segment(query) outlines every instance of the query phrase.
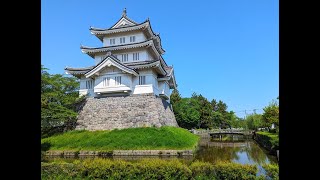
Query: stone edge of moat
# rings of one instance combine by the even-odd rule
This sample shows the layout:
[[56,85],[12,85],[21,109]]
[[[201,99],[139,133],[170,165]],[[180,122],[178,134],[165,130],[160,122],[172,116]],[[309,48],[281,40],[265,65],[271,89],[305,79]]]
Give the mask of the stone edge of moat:
[[84,150],[80,151],[72,150],[48,150],[50,151],[46,151],[45,156],[52,157],[52,156],[57,157],[55,156],[64,157],[74,157],[95,156],[102,156],[100,157],[109,156],[193,156],[193,150],[122,150],[102,151],[90,151]]

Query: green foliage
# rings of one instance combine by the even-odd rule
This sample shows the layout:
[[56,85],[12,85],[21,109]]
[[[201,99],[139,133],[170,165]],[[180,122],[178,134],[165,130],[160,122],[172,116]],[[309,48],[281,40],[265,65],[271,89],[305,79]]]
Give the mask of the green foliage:
[[201,128],[205,129],[210,128],[221,128],[240,127],[244,127],[246,126],[244,122],[240,122],[239,118],[232,111],[228,112],[226,103],[225,103],[220,100],[218,102],[214,99],[210,102],[205,97],[200,94],[193,93],[191,98],[181,98],[179,92],[175,89],[171,96],[171,102],[173,106],[173,110],[177,121],[180,127],[189,129],[196,128]]
[[277,128],[279,125],[279,106],[277,102],[278,101],[273,100],[268,106],[263,109],[264,111],[263,115],[261,116],[264,118],[262,118],[266,126],[270,128],[273,123]]
[[278,164],[265,164],[261,166],[265,169],[267,177],[272,179],[275,180],[279,180],[279,168]]
[[196,178],[197,179],[202,179],[211,178],[215,177],[215,173],[213,164],[206,162],[194,161],[189,167],[192,172],[192,176]]
[[77,114],[76,109],[76,105],[80,102],[85,98],[80,98],[78,93],[79,83],[77,79],[73,77],[66,77],[60,74],[50,75],[47,71],[48,69],[42,66],[41,73],[41,133],[42,137],[46,137],[54,134],[68,130],[73,128],[75,124]]
[[200,128],[211,128],[213,127],[212,116],[213,110],[212,112],[212,107],[209,101],[205,97],[200,94],[201,95],[197,95],[196,93],[193,93],[191,99],[195,100],[195,101],[197,105],[197,111],[199,112],[200,116]]
[[[45,145],[51,149],[49,150],[131,150],[138,149],[142,150],[153,149],[195,149],[198,143],[199,137],[182,128],[170,127],[163,127],[159,128],[149,127],[144,128],[131,128],[119,130],[105,131],[71,131],[61,134],[42,139],[41,142],[43,144],[48,143]],[[50,145],[49,147],[48,142]]]
[[246,118],[247,127],[251,130],[258,130],[258,128],[260,128],[264,126],[263,120],[262,119],[262,115],[260,114],[250,114],[252,115],[248,115]]
[[240,179],[255,179],[256,177],[257,170],[257,166],[253,165],[244,165],[235,163],[223,162],[219,162],[213,165],[216,172],[217,179],[224,179],[233,180]]
[[172,105],[181,100],[181,95],[180,95],[178,90],[176,89],[174,89],[171,94],[170,97],[170,102]]
[[134,162],[128,162],[121,160],[113,160],[97,158],[94,159],[76,160],[71,163],[67,163],[60,161],[56,161],[49,163],[41,163],[41,175],[42,179],[120,179],[232,179],[256,179],[257,166],[253,165],[240,165],[242,164],[220,162],[216,164],[212,164],[198,161],[194,162],[190,165],[185,164],[176,159],[167,160],[157,159],[145,159]]
[[200,123],[200,117],[201,115],[199,111],[200,107],[198,102],[194,99],[188,98],[182,98],[182,99],[174,104],[173,103],[173,108],[177,122],[179,125],[181,127],[189,129],[196,127],[199,127]]
[[264,132],[258,132],[257,131],[256,136],[257,141],[267,148],[271,150],[278,150],[279,148],[279,138],[278,134],[274,133]]

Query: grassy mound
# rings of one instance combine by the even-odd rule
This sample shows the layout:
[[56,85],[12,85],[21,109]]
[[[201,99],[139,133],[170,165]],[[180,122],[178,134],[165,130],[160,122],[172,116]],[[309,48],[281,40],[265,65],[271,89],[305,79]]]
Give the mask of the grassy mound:
[[47,150],[109,150],[155,150],[168,149],[172,150],[191,149],[195,148],[199,139],[199,137],[182,128],[172,127],[163,127],[159,128],[151,127],[146,127],[144,128],[132,128],[119,130],[105,131],[73,131],[67,132],[63,134],[50,137],[41,140],[42,146],[47,146]]

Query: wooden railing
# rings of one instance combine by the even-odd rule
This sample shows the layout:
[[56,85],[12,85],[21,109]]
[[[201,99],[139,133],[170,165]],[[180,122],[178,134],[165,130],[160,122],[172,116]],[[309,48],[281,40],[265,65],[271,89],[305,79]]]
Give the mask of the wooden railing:
[[237,129],[233,128],[235,129],[198,129],[200,130],[194,129],[193,129],[189,131],[195,134],[208,134],[215,133],[220,134],[218,133],[225,134],[251,134],[252,132],[253,131],[242,129]]

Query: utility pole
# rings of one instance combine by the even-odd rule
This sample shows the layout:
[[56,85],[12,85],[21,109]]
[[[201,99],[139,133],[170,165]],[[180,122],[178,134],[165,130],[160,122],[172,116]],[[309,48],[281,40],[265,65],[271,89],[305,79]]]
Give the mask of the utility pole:
[[245,120],[247,116],[246,110],[245,111]]

